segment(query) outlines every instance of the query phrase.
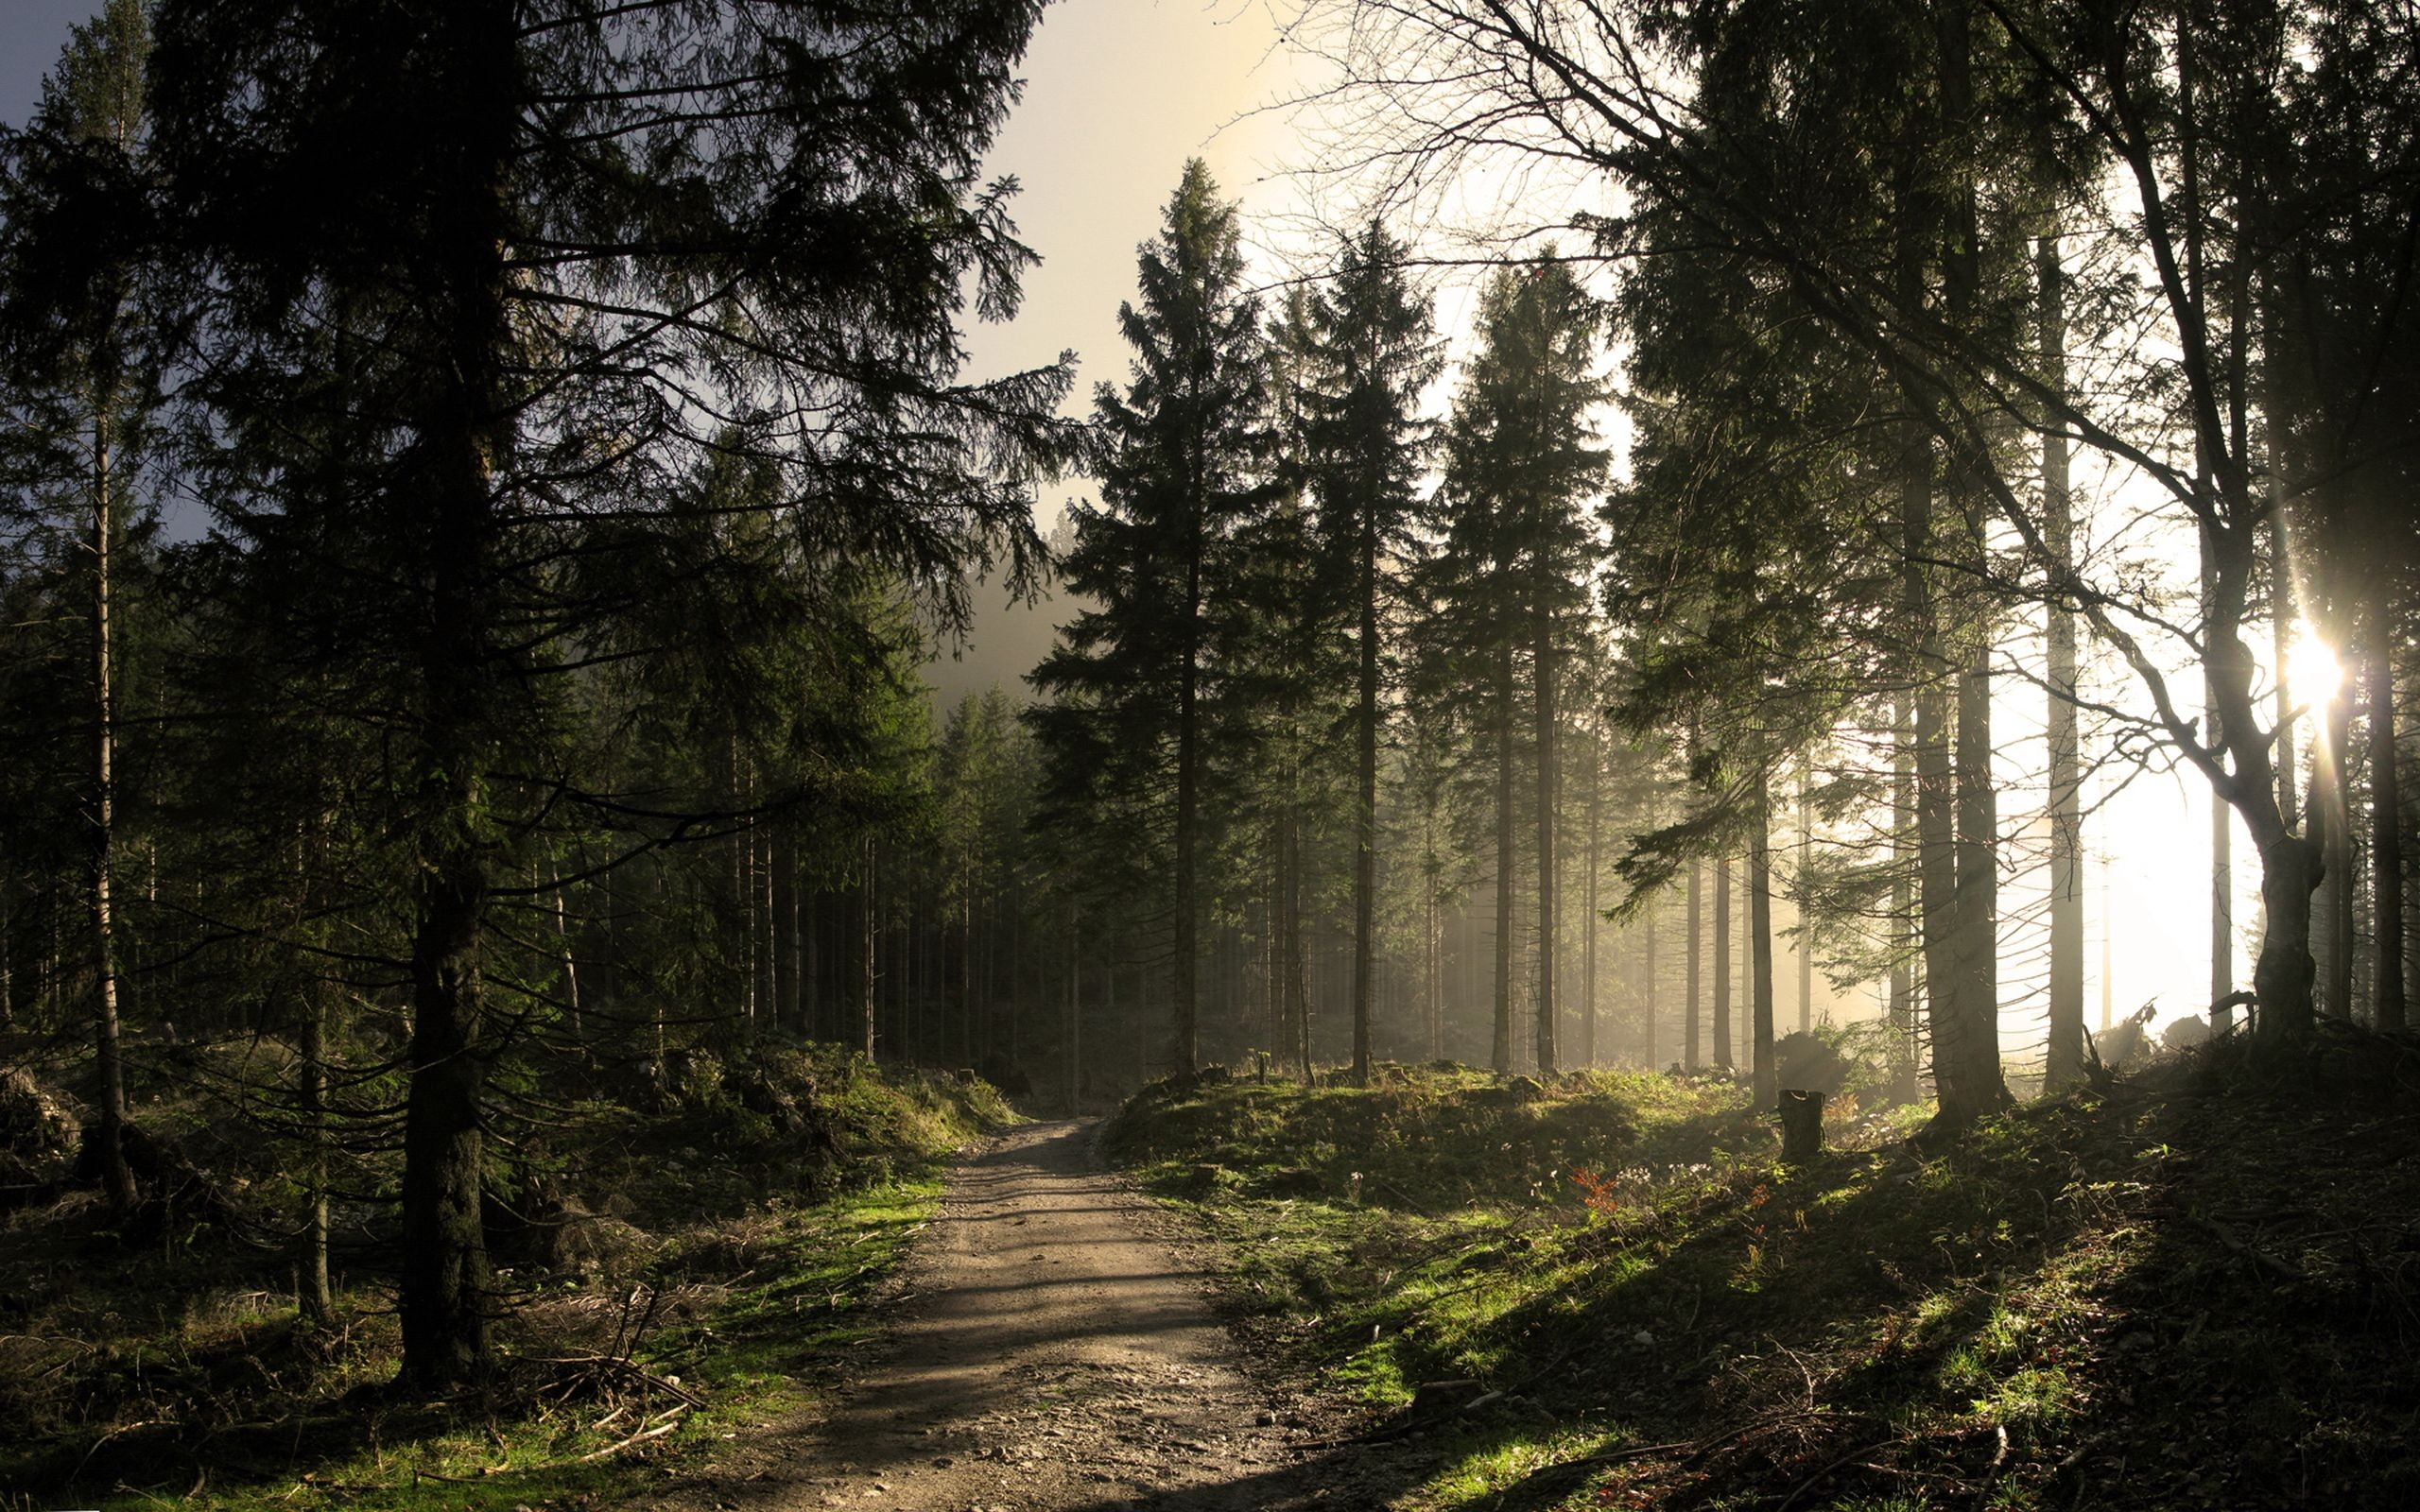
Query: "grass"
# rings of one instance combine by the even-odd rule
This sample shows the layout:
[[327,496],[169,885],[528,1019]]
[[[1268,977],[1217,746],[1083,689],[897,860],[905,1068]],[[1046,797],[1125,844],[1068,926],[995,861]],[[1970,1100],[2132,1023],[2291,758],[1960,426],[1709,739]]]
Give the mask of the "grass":
[[1119,1116],[1108,1144],[1157,1194],[1189,1209],[1217,1239],[1236,1306],[1269,1347],[1360,1394],[1381,1434],[1420,1436],[1438,1457],[1412,1504],[1438,1507],[2216,1507],[2420,1505],[2420,1369],[2410,1345],[2420,1329],[2420,1173],[2408,1085],[2420,1086],[2420,1048],[2344,1030],[2281,1070],[2228,1045],[2099,1089],[2024,1105],[1935,1159],[1905,1146],[1906,1112],[1859,1120],[1841,1148],[1805,1169],[1780,1166],[1773,1139],[1727,1082],[1598,1074],[1529,1088],[1458,1070],[1396,1071],[1372,1090],[1235,1083],[1151,1091]]
[[[1011,1116],[992,1089],[797,1049],[763,1057],[769,1080],[809,1109],[810,1126],[786,1128],[715,1087],[696,1087],[657,1115],[598,1101],[564,1107],[518,1159],[594,1211],[578,1225],[584,1241],[545,1264],[505,1248],[498,1279],[510,1303],[497,1324],[501,1367],[481,1391],[439,1403],[409,1400],[389,1390],[399,1349],[391,1296],[370,1264],[340,1292],[333,1324],[316,1327],[298,1312],[284,1259],[265,1263],[227,1229],[275,1216],[238,1208],[133,1246],[108,1228],[97,1202],[80,1194],[9,1216],[0,1243],[0,1509],[33,1505],[359,1508],[375,1512],[594,1505],[621,1500],[748,1425],[798,1410],[827,1386],[838,1354],[873,1329],[869,1302],[938,1199],[940,1161],[959,1144]],[[269,1174],[219,1167],[222,1188],[251,1192],[273,1186]],[[171,1130],[183,1110],[166,1103],[145,1110],[148,1125]]]

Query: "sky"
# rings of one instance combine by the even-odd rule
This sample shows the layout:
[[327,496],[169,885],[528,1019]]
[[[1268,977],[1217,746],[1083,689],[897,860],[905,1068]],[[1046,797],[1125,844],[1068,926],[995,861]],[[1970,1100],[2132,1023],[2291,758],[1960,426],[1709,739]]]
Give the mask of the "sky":
[[0,0],[0,122],[12,127],[26,126],[38,103],[41,80],[60,57],[73,26],[91,18],[99,8],[100,0]]
[[[1024,309],[1011,325],[977,325],[968,332],[970,376],[990,377],[1049,364],[1071,349],[1080,362],[1070,410],[1088,413],[1095,385],[1127,378],[1127,349],[1117,328],[1117,305],[1133,291],[1137,247],[1155,235],[1186,158],[1201,156],[1229,198],[1244,200],[1247,215],[1295,201],[1282,170],[1295,144],[1286,121],[1258,108],[1283,95],[1294,76],[1268,0],[1058,0],[1048,7],[1020,71],[1026,89],[985,163],[987,175],[1016,177],[1022,188],[1011,214],[1043,262],[1026,275]],[[994,587],[977,593],[978,617],[971,641],[926,670],[943,709],[996,681],[1011,691],[1049,648],[1057,605],[1014,606]],[[1045,488],[1036,510],[1046,532],[1059,523],[1066,497],[1088,490],[1080,478]]]
[[[1049,6],[1021,70],[1027,87],[986,164],[991,174],[1015,174],[1023,187],[1013,214],[1044,262],[1027,277],[1025,308],[1015,323],[969,331],[970,376],[988,376],[1047,363],[1071,348],[1080,363],[1071,408],[1085,409],[1096,383],[1123,381],[1127,366],[1115,311],[1133,287],[1135,248],[1152,235],[1186,157],[1201,155],[1255,232],[1295,224],[1306,202],[1301,181],[1288,174],[1310,156],[1288,114],[1268,108],[1296,88],[1298,62],[1282,45],[1273,0],[1060,0]],[[2197,778],[2147,776],[2109,808],[2087,841],[2087,1021],[2098,1022],[2100,937],[2105,930],[2118,940],[2111,996],[2120,1015],[2156,996],[2164,1022],[2198,1006],[2206,971],[2208,794]],[[996,680],[1011,690],[1048,646],[1060,606],[1011,607],[996,587],[978,591],[978,621],[961,657],[943,656],[927,671],[942,707]],[[0,123],[23,126],[73,24],[90,16],[98,0],[0,0]],[[2019,779],[2039,762],[2021,748],[2040,717],[2012,701],[1999,720],[2010,749],[2002,770]],[[2247,845],[2238,833],[2238,925],[2256,917]],[[1044,493],[1039,513],[1046,530],[1081,479]],[[1450,290],[1441,301],[1441,324],[1452,330],[1468,302]],[[1254,259],[1265,277],[1286,270],[1263,247]],[[2013,959],[2003,968],[2012,984],[2034,971]],[[2024,903],[2024,885],[2011,888],[2012,911]]]
[[971,335],[975,367],[986,372],[1038,366],[1072,347],[1082,360],[1079,399],[1087,404],[1093,383],[1124,377],[1124,349],[1115,322],[1117,303],[1133,285],[1136,247],[1155,234],[1186,158],[1201,156],[1229,198],[1245,199],[1249,214],[1288,195],[1284,185],[1263,181],[1282,172],[1292,136],[1283,119],[1254,110],[1283,92],[1292,74],[1266,0],[1058,0],[1047,8],[1021,71],[1025,93],[986,162],[988,174],[1016,176],[1023,187],[1012,213],[1044,263],[1028,276],[1026,312],[1012,326],[978,328]]

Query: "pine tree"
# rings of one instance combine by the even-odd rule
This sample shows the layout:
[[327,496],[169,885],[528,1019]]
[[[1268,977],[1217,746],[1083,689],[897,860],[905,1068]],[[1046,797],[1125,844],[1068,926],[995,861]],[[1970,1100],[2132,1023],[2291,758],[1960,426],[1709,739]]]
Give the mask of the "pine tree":
[[1068,590],[1097,604],[1063,629],[1061,643],[1033,677],[1059,706],[1037,722],[1062,784],[1109,778],[1099,760],[1113,748],[1131,755],[1115,774],[1130,807],[1167,810],[1174,1074],[1189,1077],[1197,1068],[1206,726],[1226,585],[1235,575],[1234,535],[1270,499],[1267,369],[1257,301],[1244,295],[1238,216],[1199,159],[1187,163],[1158,235],[1139,252],[1140,301],[1121,306],[1120,324],[1134,355],[1125,392],[1102,384],[1096,392],[1096,424],[1100,436],[1101,507],[1076,510],[1077,541],[1063,568]]
[[1369,1076],[1376,889],[1378,755],[1384,719],[1380,702],[1389,658],[1382,641],[1398,561],[1411,544],[1427,427],[1417,412],[1423,393],[1440,368],[1426,301],[1409,286],[1402,270],[1404,249],[1374,220],[1342,250],[1327,287],[1310,301],[1298,393],[1306,472],[1319,506],[1318,526],[1344,588],[1353,625],[1357,701],[1352,717],[1356,768],[1353,812],[1353,1076],[1365,1085]]
[[[1442,606],[1428,641],[1449,641],[1484,669],[1478,721],[1494,747],[1496,780],[1496,1070],[1511,1067],[1514,793],[1519,715],[1530,713],[1530,752],[1535,765],[1538,968],[1533,1021],[1540,1071],[1555,1071],[1554,925],[1556,694],[1563,648],[1588,600],[1584,576],[1594,542],[1585,507],[1607,466],[1588,413],[1606,392],[1595,370],[1603,311],[1563,263],[1549,256],[1534,266],[1502,269],[1491,279],[1480,299],[1478,351],[1467,368],[1445,432],[1445,472],[1437,498],[1440,547],[1430,565],[1432,600]],[[1516,667],[1527,657],[1527,688],[1516,684]]]
[[119,846],[118,628],[125,610],[118,576],[130,511],[156,408],[163,330],[147,303],[153,283],[150,128],[143,86],[152,41],[143,0],[112,0],[95,20],[75,27],[26,132],[9,142],[0,175],[7,239],[0,247],[0,281],[7,288],[0,344],[8,368],[8,470],[38,496],[78,514],[90,577],[83,615],[88,625],[90,759],[82,783],[87,851],[86,912],[93,964],[91,1025],[99,1091],[97,1153],[109,1202],[123,1222],[139,1196],[126,1155],[128,1114],[120,1028],[121,930],[115,886]]

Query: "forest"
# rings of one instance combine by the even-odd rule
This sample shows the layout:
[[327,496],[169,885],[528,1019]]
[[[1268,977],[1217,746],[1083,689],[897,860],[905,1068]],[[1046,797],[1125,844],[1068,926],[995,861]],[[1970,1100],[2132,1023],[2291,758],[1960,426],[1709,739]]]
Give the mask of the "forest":
[[[1322,1505],[2409,1505],[2420,1373],[2359,1340],[2420,1325],[2405,1289],[2420,913],[2420,14],[2402,0],[1256,1],[1209,9],[1270,30],[1261,95],[1293,156],[1263,179],[1172,160],[1114,307],[1119,349],[993,371],[974,333],[1037,322],[1018,178],[993,167],[1032,51],[1096,15],[1068,0],[105,0],[0,142],[0,1505],[792,1506],[822,1481],[745,1491],[791,1460],[873,1475],[891,1504]],[[1096,1488],[1116,1410],[1079,1421],[1063,1484],[1001,1445],[882,1461],[857,1417],[920,1369],[931,1435],[1034,1412],[948,1373],[997,1324],[1001,1372],[1080,1332],[978,1301],[1099,1252],[1156,1277],[1198,1263],[1050,1206],[1084,1184],[1191,1225],[1240,1364],[1120,1389],[1231,1414],[1168,1421],[1128,1491]],[[948,701],[928,680],[1004,594],[1056,627],[1039,662]],[[2144,1477],[2184,1422],[2159,1387],[2115,1384],[2155,1344],[2234,1440],[2189,1481]],[[2192,924],[2194,960],[2120,925],[2140,875]],[[1112,1267],[1069,1315],[1191,1308]],[[1658,1396],[1616,1355],[1715,1341]],[[1260,1434],[1269,1480],[1181,1481]]]

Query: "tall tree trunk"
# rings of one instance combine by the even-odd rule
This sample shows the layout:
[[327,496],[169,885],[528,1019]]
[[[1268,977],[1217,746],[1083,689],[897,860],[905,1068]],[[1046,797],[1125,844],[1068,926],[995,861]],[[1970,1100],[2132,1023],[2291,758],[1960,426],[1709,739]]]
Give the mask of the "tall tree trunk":
[[1556,856],[1554,819],[1558,761],[1551,609],[1543,581],[1538,587],[1532,636],[1533,704],[1536,777],[1536,903],[1537,971],[1535,1043],[1538,1074],[1548,1077],[1558,1071],[1555,987],[1556,907]]
[[1170,1073],[1181,1080],[1189,1080],[1196,1073],[1198,1028],[1197,849],[1199,825],[1199,662],[1202,594],[1201,544],[1197,538],[1187,561],[1184,644],[1179,681],[1171,995],[1173,1016]]
[[870,833],[859,841],[855,882],[850,897],[847,916],[849,977],[844,993],[840,1041],[852,1051],[872,1059],[875,1049],[875,841]]
[[112,450],[108,392],[95,395],[94,424],[92,546],[95,565],[92,649],[94,675],[95,783],[91,825],[90,919],[95,954],[95,1041],[100,1103],[99,1147],[104,1186],[114,1216],[123,1223],[136,1204],[135,1181],[125,1153],[127,1112],[120,1039],[117,964],[112,893],[114,838],[112,574],[113,552]]
[[1355,864],[1352,1003],[1353,1082],[1366,1087],[1370,1074],[1375,878],[1375,818],[1378,717],[1378,629],[1377,524],[1373,507],[1361,509],[1359,551],[1359,606],[1357,728],[1357,782],[1354,816]]
[[2375,569],[2371,574],[2367,670],[2371,803],[2374,969],[2373,999],[2376,1026],[2388,1031],[2405,1028],[2402,822],[2395,730],[2393,616],[2394,605],[2387,573]]
[[1812,928],[1807,904],[1809,896],[1812,818],[1810,800],[1810,773],[1806,760],[1802,755],[1798,774],[1797,816],[1798,819],[1795,911],[1797,916],[1798,936],[1796,955],[1797,976],[1797,1026],[1799,1033],[1812,1033]]
[[1066,1028],[1066,1074],[1069,1116],[1080,1116],[1082,1079],[1080,992],[1081,968],[1080,952],[1080,906],[1072,902],[1069,909],[1067,945]]
[[1701,1017],[1702,967],[1703,953],[1703,859],[1693,856],[1690,861],[1686,893],[1686,949],[1685,972],[1684,1070],[1692,1074],[1703,1069]]
[[[2216,1005],[2234,992],[2233,859],[2232,855],[2233,816],[2228,802],[2214,790],[2210,795],[2208,988],[2207,1002]],[[2208,529],[2202,530],[2202,583],[2201,603],[2205,637],[2219,613],[2218,568]],[[2224,739],[2216,670],[2205,666],[2204,684],[2204,725],[2214,747]]]
[[[409,1045],[403,1183],[403,1256],[399,1294],[406,1380],[424,1390],[461,1383],[484,1370],[489,1357],[489,1266],[481,1221],[482,1097],[485,1071],[481,942],[488,882],[477,855],[466,842],[434,844],[420,892],[413,953],[414,1024]],[[466,790],[456,796],[466,809],[474,795]]]
[[[2262,847],[2262,888],[2267,925],[2256,969],[2254,989],[2260,1005],[2260,1025],[2264,1037],[2293,1037],[2309,1032],[2313,971],[2311,935],[2313,893],[2321,868],[2320,849],[2299,835],[2282,832]],[[2298,1025],[2287,1016],[2298,1003],[2302,1021]]]
[[1924,639],[1928,650],[1919,653],[1920,684],[1915,693],[1913,732],[1916,803],[1918,944],[1936,1083],[1940,1073],[1944,1022],[1957,1022],[1963,985],[1954,958],[1957,886],[1954,787],[1948,735],[1951,704],[1944,680],[1945,670],[1937,633],[1927,625]]
[[[2048,1033],[2045,1067],[2045,1090],[2057,1091],[2082,1077],[2083,1039],[2081,772],[2076,704],[2077,644],[2075,613],[2063,600],[2053,600],[2046,610],[2046,732],[2050,828]],[[2065,282],[2057,235],[2045,235],[2036,242],[2038,324],[2046,384],[2058,395],[2066,392]],[[2073,536],[2068,450],[2065,435],[2047,426],[2041,440],[2046,543],[2057,571],[2072,570]]]
[[1914,926],[1916,846],[1912,843],[1916,806],[1912,697],[1905,689],[1894,695],[1893,719],[1893,767],[1892,796],[1892,898],[1889,925],[1892,950],[1886,1012],[1890,1029],[1889,1050],[1892,1094],[1901,1101],[1912,1101],[1917,1093],[1918,1065],[1916,984],[1917,930]]
[[[2237,800],[2262,865],[2263,937],[2253,978],[2263,1040],[2291,1040],[2308,1034],[2313,1025],[2313,933],[2331,935],[2324,908],[2315,921],[2312,892],[2335,859],[2329,854],[2326,805],[2308,804],[2298,817],[2295,800],[2297,759],[2290,717],[2291,692],[2278,676],[2273,752],[2257,731],[2250,692],[2250,657],[2236,625],[2225,625],[2229,659],[2217,664],[2226,673],[2221,694],[2237,701],[2235,753],[2244,790]],[[2266,436],[2270,512],[2266,538],[2272,575],[2271,633],[2279,670],[2290,662],[2292,625],[2308,616],[2290,547],[2287,503],[2293,493],[2289,464],[2291,431],[2282,378],[2296,355],[2286,335],[2274,286],[2264,290],[2261,412]],[[2315,710],[2311,780],[2315,796],[2327,780],[2336,754],[2325,733],[2330,712]],[[2243,464],[2221,481],[2238,519],[2251,520],[2248,448]],[[2254,546],[2248,528],[2224,543],[2248,573]],[[2293,901],[2285,914],[2278,911],[2290,894]]]
[[1996,800],[1992,773],[1990,639],[1979,629],[1974,649],[1960,676],[1957,700],[1955,944],[1954,956],[1959,976],[1956,1013],[1945,1016],[1937,1007],[1934,1018],[1936,1076],[1943,1117],[1955,1128],[2010,1103],[1999,1059],[1996,1005]]
[[820,918],[815,902],[821,890],[821,885],[802,875],[799,887],[800,991],[800,1023],[802,1032],[811,1039],[828,1040],[838,1037],[833,1025],[826,1020],[821,972]]
[[1760,770],[1757,781],[1757,820],[1753,833],[1749,866],[1749,936],[1751,944],[1752,1082],[1754,1108],[1760,1111],[1772,1111],[1778,1105],[1774,1047],[1775,1030],[1772,908],[1772,824],[1768,775]]
[[[1930,436],[1922,421],[1910,417],[1900,427],[1898,451],[1901,543],[1901,612],[1913,652],[1910,672],[1914,684],[1911,748],[1913,771],[1917,943],[1937,1090],[1941,1086],[1944,1046],[1958,1040],[1964,985],[1956,964],[1958,868],[1955,779],[1949,740],[1951,663],[1928,564],[1934,551],[1933,460]],[[1894,267],[1895,300],[1911,314],[1926,308],[1926,261],[1939,213],[1910,162],[1900,163],[1895,189],[1899,227]],[[1920,396],[1907,396],[1911,415],[1924,407]]]
[[305,1175],[307,1213],[300,1305],[311,1321],[323,1327],[332,1320],[334,1310],[329,1266],[329,1215],[326,1035],[326,984],[316,965],[302,973],[301,984],[302,994],[299,1075],[300,1108],[309,1146]]
[[2263,414],[2269,450],[2269,513],[2267,538],[2271,584],[2271,620],[2275,741],[2275,800],[2285,829],[2298,829],[2297,805],[2298,763],[2294,730],[2294,694],[2285,671],[2290,665],[2298,593],[2286,518],[2290,490],[2284,472],[2284,421],[2275,370],[2282,358],[2273,350],[2264,363]]
[[755,1013],[755,936],[752,927],[753,905],[751,884],[753,833],[752,821],[740,816],[747,805],[742,752],[735,725],[725,730],[725,805],[733,816],[732,829],[724,843],[726,871],[723,900],[724,939],[734,947],[726,958],[736,969],[737,1006],[742,1032],[752,1025]]
[[957,1011],[951,1017],[952,1057],[963,1065],[973,1066],[977,1061],[974,915],[971,876],[961,876],[957,912],[958,967],[956,987]]
[[772,831],[771,883],[775,1021],[787,1032],[804,1035],[807,1030],[803,1014],[800,865],[795,819],[786,816],[776,820]]
[[1516,865],[1514,839],[1513,686],[1511,645],[1499,645],[1495,660],[1495,741],[1496,747],[1495,1005],[1492,1066],[1497,1074],[1509,1074],[1512,1066],[1512,998],[1513,915]]
[[[1011,902],[1010,906],[1006,974],[1003,988],[1008,1016],[1008,1057],[1012,1065],[1020,1060],[1022,1054],[1020,1002],[1023,961],[1023,911]],[[1236,1022],[1242,1022],[1240,1007],[1240,954],[1231,954],[1236,966],[1236,988],[1230,992],[1230,1005]]]
[[1659,1053],[1656,1032],[1656,910],[1651,905],[1645,912],[1642,921],[1641,1053],[1643,1069],[1652,1072],[1655,1068]]
[[1441,911],[1431,886],[1423,900],[1422,1040],[1430,1059],[1443,1059],[1443,950]]
[[1734,1069],[1731,1003],[1731,864],[1727,854],[1716,860],[1712,928],[1714,976],[1713,982],[1711,1036],[1713,1042],[1713,1065],[1726,1073]]
[[[1950,961],[1956,975],[1956,991],[1941,995],[1934,1006],[1934,1051],[1941,1122],[1951,1131],[2009,1104],[1997,1045],[1996,963],[1996,790],[1992,770],[1991,633],[1987,611],[1970,616],[1955,689],[1954,852]],[[1959,161],[1947,177],[1943,284],[1946,318],[1955,325],[1976,319],[1980,297],[1979,221],[1973,154],[1975,124],[1968,11],[1948,5],[1936,10],[1941,62],[1941,109]],[[1962,442],[1952,449],[1950,486],[1962,534],[1962,546],[1979,570],[1986,564],[1980,477],[1988,464]]]
[[1283,988],[1288,1048],[1305,1086],[1312,1076],[1309,988],[1309,957],[1305,941],[1300,813],[1288,808],[1282,856],[1284,888],[1281,964],[1285,973]]
[[779,958],[779,926],[775,916],[773,865],[774,842],[769,827],[761,816],[751,820],[749,854],[751,958],[753,965],[751,1022],[752,1031],[759,1033],[781,1024],[781,966]]
[[1121,1015],[1119,1004],[1119,971],[1126,944],[1122,927],[1104,940],[1105,959],[1103,965],[1103,1012],[1106,1022],[1113,1027],[1113,1032],[1131,1028]]
[[448,345],[423,431],[432,468],[426,623],[420,651],[424,730],[418,840],[420,883],[412,944],[413,1029],[407,1053],[400,1302],[404,1380],[422,1390],[453,1386],[483,1371],[490,1358],[490,1270],[481,1224],[482,1099],[486,1064],[482,947],[491,875],[482,841],[485,775],[493,761],[495,605],[488,583],[494,521],[493,472],[511,437],[502,359],[511,338],[506,310],[508,229],[500,192],[517,143],[518,52],[510,16],[494,9],[450,8],[435,25],[432,118],[445,123],[444,139],[427,145],[427,159],[454,175],[429,237],[435,315]]
[[[2317,1005],[2320,1013],[2340,1019],[2351,1017],[2353,995],[2352,850],[2346,783],[2352,689],[2342,688],[2323,711],[2318,742],[2313,755],[2311,787],[2307,808],[2320,831],[2324,873],[2313,905],[2313,926],[2320,949],[2318,963],[2325,971]],[[2334,644],[2343,646],[2347,639],[2338,635]]]
[[[1754,1040],[1754,988],[1752,980],[1756,948],[1750,930],[1754,910],[1752,892],[1753,864],[1745,857],[1738,868],[1738,937],[1737,952],[1738,1010],[1735,1016],[1737,1037],[1735,1066],[1753,1068]],[[1756,837],[1751,836],[1751,849],[1756,842]],[[1760,789],[1759,803],[1766,801]]]
[[1589,737],[1589,793],[1587,808],[1583,890],[1583,932],[1582,1055],[1583,1065],[1593,1069],[1600,1063],[1599,1041],[1599,980],[1598,953],[1601,920],[1599,906],[1599,832],[1603,774],[1599,733],[1592,721]]
[[[2196,324],[2207,331],[2207,305],[2198,112],[2194,97],[2199,81],[2193,26],[2181,21],[2177,28],[2178,119],[2184,134],[2179,146],[2179,211],[2185,237],[2184,289]],[[2233,894],[2232,821],[2227,801],[2214,788],[2210,796],[2208,1002],[2214,1005],[2233,993]],[[2200,528],[2202,641],[2208,647],[2221,645],[2221,581],[2215,524],[2205,520]],[[2222,749],[2225,737],[2219,673],[2214,657],[2204,656],[2204,738],[2213,749]],[[2195,426],[2196,472],[2204,478],[2216,476],[2222,449],[2220,438],[2204,426]]]

